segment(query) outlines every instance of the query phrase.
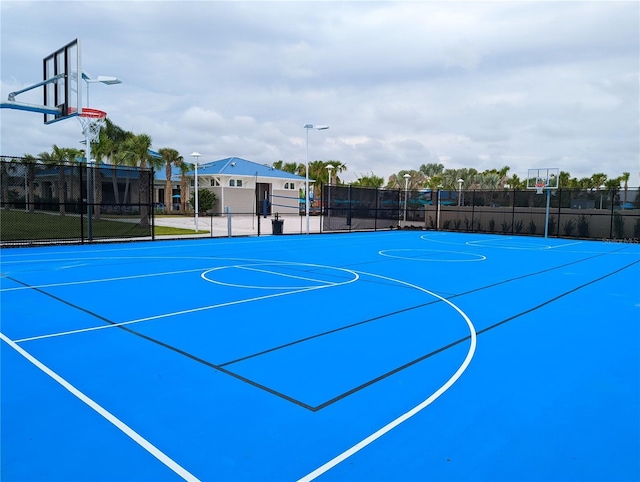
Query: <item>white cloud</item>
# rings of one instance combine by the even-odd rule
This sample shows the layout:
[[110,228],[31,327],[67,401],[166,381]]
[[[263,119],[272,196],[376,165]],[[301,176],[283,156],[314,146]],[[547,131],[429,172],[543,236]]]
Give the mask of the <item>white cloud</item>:
[[[174,147],[184,156],[197,149],[206,161],[234,155],[262,162],[304,162],[306,140],[303,123],[328,123],[332,129],[310,135],[310,158],[337,159],[347,164],[346,180],[371,172],[384,177],[403,169],[415,169],[426,162],[442,162],[447,167],[499,168],[506,164],[521,177],[527,168],[552,161],[579,178],[604,169],[610,176],[640,171],[639,119],[639,4],[635,2],[309,2],[152,2],[114,1],[74,2],[0,2],[2,21],[2,96],[40,80],[41,59],[76,36],[82,40],[84,69],[95,75],[114,75],[125,81],[120,86],[91,86],[91,106],[105,109],[112,120],[125,129],[150,134],[156,147]],[[80,125],[72,120],[44,127],[40,115],[2,109],[1,154],[39,153],[55,145],[76,145],[81,136]],[[23,35],[25,23],[40,33],[36,36]]]

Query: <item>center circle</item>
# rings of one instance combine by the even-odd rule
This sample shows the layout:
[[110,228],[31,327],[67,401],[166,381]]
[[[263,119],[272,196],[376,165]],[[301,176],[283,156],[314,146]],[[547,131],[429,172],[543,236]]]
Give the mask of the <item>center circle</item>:
[[359,280],[359,274],[349,269],[304,263],[272,262],[223,266],[209,269],[203,272],[201,276],[205,281],[224,286],[239,288],[279,290],[291,290],[319,288],[344,285]]
[[469,262],[482,261],[487,260],[485,256],[478,254],[453,251],[443,251],[420,249],[392,249],[379,251],[379,255],[387,257],[415,261],[442,262]]

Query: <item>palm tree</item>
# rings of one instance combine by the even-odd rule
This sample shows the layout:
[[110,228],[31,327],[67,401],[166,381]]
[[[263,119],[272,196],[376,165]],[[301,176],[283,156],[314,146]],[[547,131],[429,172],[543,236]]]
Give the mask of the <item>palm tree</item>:
[[[392,174],[387,181],[387,188],[392,189],[399,189],[404,190],[406,185],[409,190],[419,189],[435,183],[435,189],[442,182],[442,178],[439,176],[434,176],[428,179],[422,171],[410,170],[401,170],[396,174]],[[404,177],[407,173],[410,176],[407,182]]]
[[180,156],[177,150],[170,148],[161,148],[158,152],[160,153],[165,164],[166,183],[165,186],[165,205],[168,210],[172,210],[172,190],[171,183],[172,167],[174,166],[179,167],[184,160],[182,156]]
[[603,173],[594,173],[591,177],[591,184],[590,188],[594,188],[597,189],[601,186],[604,185],[607,180],[607,175]]
[[178,166],[181,172],[180,195],[180,209],[183,214],[186,210],[187,192],[187,188],[188,180],[186,174],[195,168],[195,166],[189,163],[182,160]]
[[43,152],[38,155],[46,164],[56,167],[58,171],[58,178],[55,190],[56,197],[58,198],[59,210],[60,216],[64,217],[66,214],[67,190],[67,185],[65,175],[65,167],[67,162],[68,154],[67,150],[54,144],[52,147],[52,152]]
[[569,187],[570,179],[570,172],[560,171],[558,178],[558,188],[562,189],[567,188]]
[[520,180],[519,176],[516,173],[512,174],[510,178],[509,177],[504,185],[508,184],[510,189],[521,189],[523,186],[524,182]]
[[628,182],[630,178],[630,173],[628,172],[623,172],[622,176],[620,178],[623,183],[624,181],[624,187],[623,185],[624,193],[624,198],[623,203],[626,203],[627,201]]
[[309,163],[309,178],[315,180],[313,187],[314,199],[318,199],[317,198],[316,194],[318,194],[321,184],[326,184],[328,180],[328,171],[326,168],[327,163],[320,160],[316,160]]
[[10,158],[2,158],[0,161],[0,174],[1,196],[1,200],[5,210],[10,210],[9,195],[9,176],[11,172],[15,170],[15,165]]
[[105,118],[105,124],[100,131],[97,143],[91,148],[96,150],[96,156],[105,157],[112,168],[111,173],[113,194],[114,196],[114,204],[121,205],[118,181],[118,167],[121,163],[118,153],[120,147],[127,137],[128,133],[124,130],[115,124],[109,118]]
[[35,177],[35,169],[37,162],[36,157],[30,154],[24,154],[23,161],[26,165],[27,173],[26,172],[27,186],[27,191],[25,194],[25,201],[27,204],[29,213],[35,213],[35,195],[34,189]]
[[140,212],[141,219],[140,224],[143,228],[149,226],[149,211],[148,206],[150,201],[149,196],[149,184],[150,180],[144,171],[149,167],[150,161],[149,151],[152,143],[151,137],[146,134],[130,134],[124,141],[118,154],[119,159],[126,165],[134,167],[136,166],[141,169],[140,176],[139,194]]
[[330,160],[325,163],[325,170],[328,165],[334,166],[331,172],[332,174],[331,184],[334,185],[341,184],[341,181],[337,175],[347,170],[347,165],[339,160]]
[[444,165],[440,163],[430,163],[426,164],[422,164],[418,170],[423,173],[428,179],[435,176],[442,176],[444,169]]
[[372,171],[371,175],[362,175],[351,185],[359,187],[365,187],[378,188],[382,187],[384,183],[384,179],[382,177],[376,176]]
[[[71,148],[64,148],[65,155],[67,164],[72,166],[69,170],[69,198],[73,200],[78,198],[76,194],[80,195],[81,187],[77,181],[76,183],[74,179],[74,175],[76,172],[76,167],[81,164],[84,156],[84,151],[79,149]],[[77,186],[79,193],[74,192]]]
[[498,171],[499,179],[498,188],[503,188],[505,183],[509,182],[508,181],[507,173],[509,172],[510,168],[509,166],[504,166]]

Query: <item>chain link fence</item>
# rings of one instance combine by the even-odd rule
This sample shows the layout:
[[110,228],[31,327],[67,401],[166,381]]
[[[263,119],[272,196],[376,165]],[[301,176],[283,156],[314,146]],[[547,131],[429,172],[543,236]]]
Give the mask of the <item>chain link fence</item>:
[[546,214],[547,191],[539,195],[533,190],[474,190],[470,191],[420,190],[396,190],[361,188],[349,186],[322,186],[323,219],[322,232],[394,229],[419,229],[521,235],[544,235],[546,222],[547,235],[552,237],[593,239],[640,242],[640,194],[638,188],[594,190],[580,189],[550,190],[548,222]]
[[0,246],[54,243],[79,243],[130,238],[154,238],[154,225],[152,195],[153,174],[151,170],[110,165],[90,166],[83,163],[69,164],[46,163],[39,160],[28,161],[20,158],[1,158],[0,163]]

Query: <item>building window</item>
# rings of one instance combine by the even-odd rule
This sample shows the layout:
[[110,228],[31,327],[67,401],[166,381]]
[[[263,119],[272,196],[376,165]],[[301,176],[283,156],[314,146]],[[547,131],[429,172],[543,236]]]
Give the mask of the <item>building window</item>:
[[211,178],[210,182],[210,186],[213,187],[219,187],[220,185],[220,183],[218,179],[216,178]]
[[294,190],[295,188],[295,184],[292,182],[288,182],[284,184],[284,189],[287,190],[287,189]]
[[229,182],[229,186],[231,187],[235,187],[235,181],[234,179],[230,179]]
[[242,181],[243,180],[240,179],[236,180],[236,187],[242,187]]

